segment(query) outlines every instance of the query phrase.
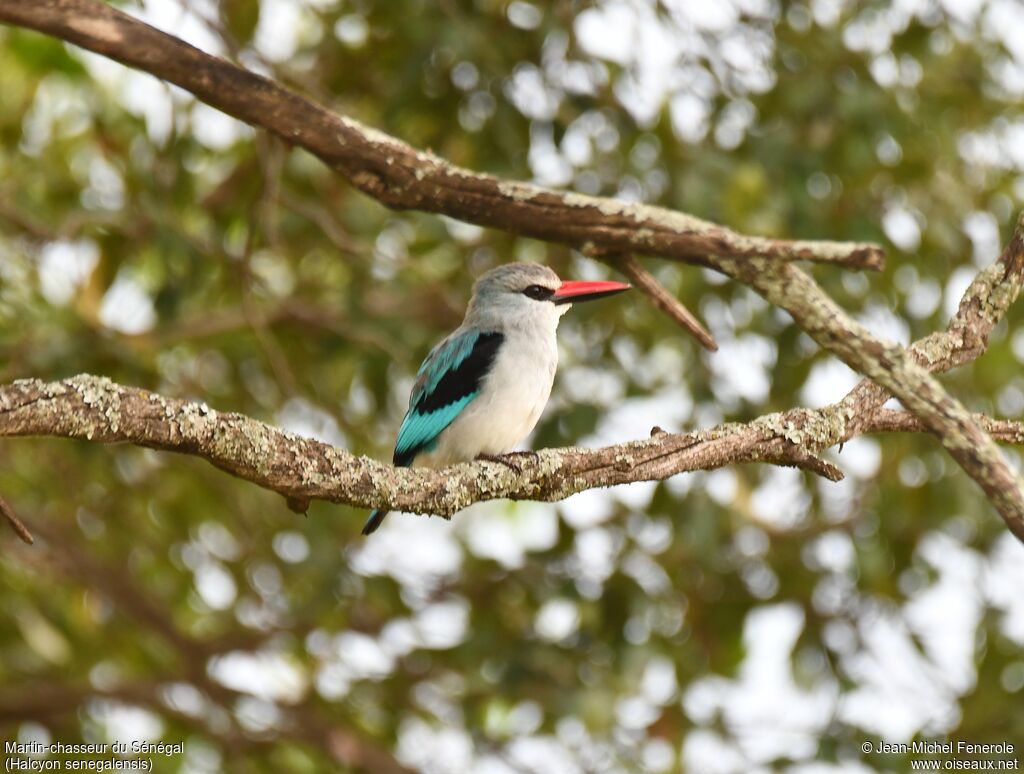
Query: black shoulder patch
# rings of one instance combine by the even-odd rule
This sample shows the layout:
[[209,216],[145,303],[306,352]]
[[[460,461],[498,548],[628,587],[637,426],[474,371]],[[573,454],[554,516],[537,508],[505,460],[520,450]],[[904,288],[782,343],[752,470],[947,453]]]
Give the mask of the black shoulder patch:
[[504,334],[497,332],[480,334],[469,355],[457,366],[443,376],[434,390],[421,396],[412,408],[419,413],[427,414],[445,407],[479,390],[484,377],[489,371],[500,347],[504,340]]

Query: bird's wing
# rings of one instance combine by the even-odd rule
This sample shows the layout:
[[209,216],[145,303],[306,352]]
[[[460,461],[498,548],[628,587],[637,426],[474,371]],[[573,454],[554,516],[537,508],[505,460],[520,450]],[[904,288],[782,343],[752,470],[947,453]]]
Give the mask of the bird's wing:
[[452,423],[466,406],[479,395],[483,379],[490,369],[505,336],[500,332],[457,331],[436,346],[421,365],[410,398],[409,408],[399,431],[394,453],[394,465],[408,466],[421,451],[433,449],[440,433]]

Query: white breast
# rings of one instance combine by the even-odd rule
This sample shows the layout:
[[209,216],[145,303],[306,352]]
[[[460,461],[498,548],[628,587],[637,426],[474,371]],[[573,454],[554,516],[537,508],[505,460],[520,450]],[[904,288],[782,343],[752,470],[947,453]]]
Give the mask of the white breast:
[[420,455],[415,463],[433,467],[439,467],[461,461],[471,460],[482,454],[496,455],[514,450],[534,429],[549,398],[557,366],[557,347],[552,324],[549,331],[514,329],[505,331],[505,338],[490,372],[484,380],[481,392],[441,435],[434,451]]

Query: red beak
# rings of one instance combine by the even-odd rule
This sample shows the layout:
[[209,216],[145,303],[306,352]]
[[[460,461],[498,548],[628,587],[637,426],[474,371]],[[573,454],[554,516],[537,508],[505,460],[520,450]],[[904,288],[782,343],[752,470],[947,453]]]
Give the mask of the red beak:
[[578,303],[602,298],[628,290],[631,286],[625,283],[606,281],[564,281],[552,297],[552,301],[556,304]]

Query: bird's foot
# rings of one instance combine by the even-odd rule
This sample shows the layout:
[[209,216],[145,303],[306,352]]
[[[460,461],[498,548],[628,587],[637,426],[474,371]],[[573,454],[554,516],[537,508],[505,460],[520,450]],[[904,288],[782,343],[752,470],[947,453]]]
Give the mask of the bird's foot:
[[504,465],[518,474],[522,474],[523,470],[521,463],[518,460],[524,457],[530,457],[535,461],[539,459],[539,455],[535,452],[531,451],[516,451],[498,455],[486,454],[481,454],[476,457],[477,460],[494,462]]

